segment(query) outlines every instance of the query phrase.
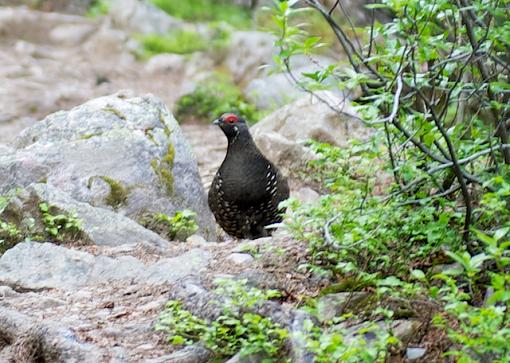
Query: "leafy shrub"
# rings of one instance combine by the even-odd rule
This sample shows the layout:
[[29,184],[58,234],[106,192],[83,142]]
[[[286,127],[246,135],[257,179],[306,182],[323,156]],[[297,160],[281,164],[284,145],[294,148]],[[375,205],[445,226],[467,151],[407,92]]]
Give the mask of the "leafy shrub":
[[168,238],[183,241],[198,230],[198,226],[195,219],[196,213],[189,210],[185,210],[181,211],[177,211],[172,218],[163,213],[158,213],[153,216],[153,220],[155,224],[162,225],[162,229],[164,230],[164,234],[168,236]]
[[86,15],[93,18],[96,17],[108,14],[110,5],[108,0],[94,0],[91,5]]
[[171,15],[185,20],[197,22],[212,21],[224,21],[238,28],[248,28],[251,23],[251,17],[249,11],[243,7],[234,5],[224,1],[196,0],[181,1],[179,0],[151,0],[152,3]]
[[213,119],[226,112],[235,112],[244,118],[249,122],[256,122],[261,118],[262,113],[256,110],[255,106],[246,100],[237,86],[225,75],[218,74],[198,85],[192,93],[183,96],[177,101],[176,110],[176,115],[178,119],[197,119],[203,121],[212,121]]
[[[433,277],[446,283],[439,289],[433,287],[433,295],[437,295],[444,303],[444,310],[448,315],[448,319],[438,314],[435,318],[435,324],[448,327],[448,335],[455,345],[447,354],[458,358],[460,362],[510,362],[510,302],[510,240],[504,238],[507,230],[497,230],[492,237],[478,231],[479,238],[485,245],[485,252],[472,256],[468,252],[458,253],[450,252],[449,255],[459,264],[460,268],[452,268]],[[489,285],[488,295],[484,297],[480,288],[485,285]],[[488,271],[483,267],[492,265],[496,267]]]
[[156,326],[156,330],[165,332],[170,343],[189,345],[201,340],[206,347],[214,352],[220,357],[232,356],[238,352],[243,356],[260,353],[265,353],[268,357],[277,358],[282,352],[284,339],[288,336],[288,332],[270,319],[249,311],[255,307],[259,306],[269,299],[278,296],[277,292],[270,290],[264,291],[246,286],[246,281],[235,281],[225,280],[220,283],[220,287],[216,292],[222,299],[223,313],[216,319],[209,323],[195,316],[188,311],[182,308],[182,304],[176,301],[169,301]]
[[62,241],[66,238],[75,239],[79,236],[82,230],[82,221],[77,218],[76,214],[67,215],[65,214],[55,214],[54,207],[46,203],[39,203],[39,210],[42,216],[42,221],[45,227],[45,232],[51,237],[58,241]]
[[350,275],[366,283],[388,275],[406,276],[409,272],[409,266],[424,263],[421,261],[439,255],[442,247],[458,248],[460,241],[459,236],[452,227],[461,224],[461,216],[452,209],[453,203],[444,200],[437,204],[422,202],[418,210],[412,205],[402,205],[403,201],[399,199],[388,200],[382,195],[376,195],[374,191],[375,186],[382,181],[376,179],[384,175],[384,164],[377,158],[380,154],[372,144],[355,144],[347,149],[314,142],[309,144],[317,157],[309,165],[309,175],[323,180],[328,193],[321,197],[316,204],[302,204],[292,200],[288,201],[287,226],[297,238],[307,240],[311,258],[309,267],[315,270],[335,274]]
[[178,30],[166,35],[150,34],[142,37],[141,39],[145,54],[148,56],[152,56],[157,54],[164,53],[189,54],[198,51],[202,51],[207,49],[207,42],[199,33],[191,31],[182,30]]
[[[386,23],[372,22],[362,33],[346,20],[337,1],[331,9],[314,0],[276,2],[274,19],[279,31],[277,62],[296,80],[290,61],[294,55],[313,55],[322,40],[308,34],[293,16],[303,11],[296,4],[307,4],[323,17],[347,58],[346,64],[334,63],[318,71],[301,74],[307,80],[297,82],[298,86],[311,92],[323,88],[358,89],[361,94],[354,103],[364,122],[378,131],[375,142],[364,146],[355,144],[346,150],[318,144],[311,145],[319,158],[310,164],[316,180],[324,185],[325,195],[315,205],[301,205],[295,201],[289,201],[289,227],[295,236],[309,242],[311,269],[328,273],[335,282],[353,276],[358,284],[351,288],[358,289],[369,284],[377,288],[379,303],[389,304],[387,315],[399,313],[393,303],[398,299],[405,301],[414,315],[420,317],[419,306],[438,312],[435,320],[445,341],[437,350],[453,344],[445,354],[455,356],[461,362],[487,361],[508,362],[510,292],[509,281],[510,218],[508,199],[510,195],[510,152],[507,121],[510,110],[508,99],[510,70],[508,58],[510,43],[504,33],[510,26],[507,1],[461,1],[381,0],[365,6],[375,12],[382,7],[395,17]],[[431,278],[437,264],[458,263],[460,268],[447,270]],[[366,352],[360,351],[350,358],[371,361],[376,358],[364,356]],[[386,174],[391,183],[375,179]],[[342,338],[327,336],[326,340]]]
[[202,34],[196,31],[179,29],[165,35],[153,34],[145,35],[139,37],[143,47],[143,52],[140,57],[149,57],[163,53],[188,54],[200,51],[218,52],[229,45],[231,28],[222,23],[211,23],[209,26],[209,32]]
[[21,230],[14,224],[3,221],[0,220],[0,255],[2,254],[7,250],[23,240],[23,234]]

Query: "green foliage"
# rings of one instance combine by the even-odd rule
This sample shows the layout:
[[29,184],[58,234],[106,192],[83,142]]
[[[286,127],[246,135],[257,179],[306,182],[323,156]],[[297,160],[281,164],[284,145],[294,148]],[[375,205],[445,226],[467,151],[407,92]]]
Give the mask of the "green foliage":
[[23,240],[23,235],[20,229],[14,224],[0,220],[0,255],[2,254],[7,250]]
[[141,37],[142,44],[146,56],[151,56],[162,53],[189,54],[198,51],[203,51],[207,49],[207,43],[203,36],[196,32],[183,30],[177,30],[166,35],[151,34]]
[[87,12],[87,16],[92,18],[108,14],[110,5],[110,1],[108,0],[93,0],[92,4]]
[[[504,238],[507,231],[497,230],[492,237],[478,231],[478,236],[485,246],[485,252],[472,256],[468,252],[458,253],[451,252],[450,256],[459,263],[460,268],[450,269],[433,277],[445,283],[438,291],[434,291],[445,304],[445,312],[449,314],[450,319],[446,319],[438,315],[435,320],[436,324],[448,327],[448,335],[456,345],[447,353],[458,358],[460,362],[490,361],[495,362],[510,362],[510,305],[510,240]],[[479,289],[487,283],[489,294],[485,298]],[[491,265],[496,267],[490,271],[483,267]]]
[[183,308],[181,303],[172,299],[166,304],[166,308],[161,314],[155,327],[157,331],[162,331],[168,334],[168,339],[169,343],[177,345],[188,345],[200,340],[206,331],[207,325],[205,321],[195,316],[191,313]]
[[177,0],[151,0],[152,3],[171,15],[175,17],[194,22],[201,22],[222,21],[230,24],[238,28],[248,28],[251,24],[251,19],[250,12],[244,7],[233,5],[226,1],[194,0],[183,1]]
[[183,210],[175,213],[173,217],[169,217],[168,215],[162,213],[158,213],[154,215],[154,222],[164,225],[167,229],[166,233],[170,239],[174,240],[175,239],[183,241],[198,230],[198,226],[195,219],[197,214],[189,210]]
[[409,272],[409,265],[418,264],[425,258],[439,253],[442,247],[458,248],[460,242],[459,235],[451,226],[458,226],[461,221],[461,215],[453,211],[451,202],[443,201],[438,205],[423,202],[418,209],[411,205],[402,205],[399,199],[384,201],[384,196],[374,195],[374,189],[380,181],[376,178],[384,175],[384,164],[378,159],[379,151],[371,144],[355,144],[349,148],[340,148],[318,143],[311,143],[311,147],[317,156],[315,160],[309,163],[310,170],[309,175],[323,180],[329,193],[321,197],[318,203],[301,205],[296,201],[288,201],[287,225],[296,237],[308,241],[311,259],[310,268],[319,271],[329,271],[335,274],[352,275],[360,282],[369,283],[375,279],[388,275],[406,276]]
[[163,53],[188,54],[200,51],[218,52],[228,46],[230,39],[231,28],[222,23],[211,23],[209,26],[209,31],[205,33],[199,33],[199,31],[178,29],[165,35],[153,34],[145,35],[139,37],[143,47],[143,52],[142,57],[149,57]]
[[78,238],[82,231],[82,221],[77,218],[76,214],[67,215],[65,214],[55,214],[53,206],[43,202],[39,204],[39,210],[41,213],[42,221],[49,236],[58,241],[62,241],[67,238],[74,240]]
[[261,353],[271,358],[276,358],[281,356],[284,341],[287,337],[288,332],[270,319],[250,311],[254,308],[263,304],[269,299],[279,296],[277,292],[270,290],[264,291],[246,286],[246,281],[238,281],[222,280],[216,293],[222,298],[222,314],[213,321],[209,323],[195,316],[183,308],[180,302],[170,301],[162,314],[156,326],[156,330],[165,332],[170,343],[187,345],[202,341],[206,347],[214,352],[218,357],[228,357],[240,352],[242,356]]
[[241,91],[227,76],[217,73],[214,77],[210,78],[199,84],[193,92],[183,96],[177,101],[176,112],[176,117],[181,120],[184,119],[196,119],[209,122],[220,115],[226,112],[234,112],[240,115],[248,121],[253,123],[259,120],[263,114],[256,110],[255,106],[245,99]]
[[[370,324],[360,330],[358,336],[350,336],[348,330],[338,325],[334,325],[325,330],[313,326],[311,322],[307,321],[305,325],[304,337],[308,349],[315,354],[315,361],[321,363],[344,362],[348,363],[369,362],[384,362],[389,355],[387,351],[389,346],[397,344],[399,341],[388,332],[377,324]],[[368,334],[375,335],[375,339],[368,344],[363,335]]]
[[[326,273],[334,280],[350,279],[357,282],[351,289],[375,285],[380,307],[371,312],[389,317],[399,313],[395,307],[382,307],[383,303],[396,299],[409,301],[411,313],[420,316],[417,306],[434,306],[438,313],[435,319],[437,326],[444,329],[453,345],[445,354],[454,356],[461,362],[489,361],[509,363],[510,305],[509,267],[510,225],[510,153],[507,122],[510,111],[508,96],[510,73],[508,30],[510,26],[507,1],[485,0],[463,1],[381,0],[366,7],[386,10],[395,17],[383,24],[376,21],[361,32],[338,19],[344,16],[339,7],[323,8],[320,1],[307,2],[331,27],[349,62],[332,64],[315,72],[303,73],[299,86],[310,91],[335,87],[342,91],[356,89],[362,94],[353,103],[365,123],[375,128],[376,136],[366,145],[355,144],[344,150],[314,142],[311,147],[318,157],[310,165],[309,177],[322,185],[325,195],[315,204],[302,205],[296,201],[288,201],[288,226],[296,238],[308,241],[309,254],[308,268]],[[282,1],[275,5],[274,19],[279,35],[277,64],[290,73],[291,57],[304,54],[312,58],[321,46],[321,39],[311,35],[296,20],[305,10],[293,5],[301,1]],[[333,336],[323,331],[311,346],[325,357],[335,350],[339,361],[383,361],[388,348],[383,336],[378,354],[352,349],[346,356],[341,334]],[[432,276],[435,265],[453,262],[460,266]]]

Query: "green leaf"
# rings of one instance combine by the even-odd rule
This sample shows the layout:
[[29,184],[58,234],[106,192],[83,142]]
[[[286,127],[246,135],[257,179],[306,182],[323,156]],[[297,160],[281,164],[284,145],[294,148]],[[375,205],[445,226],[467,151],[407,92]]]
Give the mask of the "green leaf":
[[411,276],[417,280],[421,281],[425,281],[426,279],[425,273],[421,270],[417,269],[411,271]]

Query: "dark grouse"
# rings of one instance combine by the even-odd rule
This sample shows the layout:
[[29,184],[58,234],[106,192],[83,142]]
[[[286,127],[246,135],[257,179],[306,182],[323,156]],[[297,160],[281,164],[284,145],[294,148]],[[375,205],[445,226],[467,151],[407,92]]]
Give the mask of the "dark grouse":
[[213,122],[220,127],[228,139],[228,149],[224,160],[214,178],[208,196],[208,202],[217,222],[229,235],[239,238],[254,239],[270,235],[273,230],[264,227],[282,221],[282,210],[278,210],[278,204],[289,197],[289,189],[287,181],[273,164],[265,158],[256,146],[250,134],[245,120],[235,114],[229,113],[222,116]]

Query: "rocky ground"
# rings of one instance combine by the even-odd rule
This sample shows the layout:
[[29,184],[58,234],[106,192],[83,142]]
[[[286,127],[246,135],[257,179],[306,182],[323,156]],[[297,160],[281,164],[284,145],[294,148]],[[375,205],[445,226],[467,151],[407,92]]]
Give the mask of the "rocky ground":
[[[168,298],[180,298],[192,309],[201,307],[197,302],[210,297],[210,291],[217,277],[242,277],[258,287],[276,288],[284,292],[287,303],[274,308],[276,315],[285,313],[285,324],[298,327],[302,317],[291,308],[305,295],[315,296],[326,282],[296,268],[305,261],[305,248],[280,230],[274,237],[250,241],[239,241],[226,238],[215,230],[213,218],[206,205],[205,192],[225,153],[226,140],[218,128],[211,125],[191,124],[178,125],[164,104],[171,108],[177,98],[192,89],[197,76],[215,66],[203,54],[187,59],[170,55],[142,62],[133,55],[134,44],[130,35],[141,17],[162,17],[160,13],[136,9],[124,17],[86,18],[82,16],[38,12],[22,8],[0,6],[0,196],[17,187],[18,191],[1,214],[1,219],[20,225],[27,234],[44,233],[37,207],[42,201],[56,207],[59,212],[74,213],[83,221],[83,234],[59,244],[34,242],[19,243],[0,257],[0,361],[29,362],[208,362],[210,353],[198,346],[175,351],[153,327]],[[302,141],[312,137],[342,145],[351,137],[368,135],[347,104],[336,95],[324,93],[323,97],[346,113],[341,117],[316,99],[306,96],[276,111],[251,130],[261,149],[291,177],[292,194],[306,202],[314,201],[319,195],[290,173],[308,156]],[[264,33],[240,32],[233,41],[240,59],[228,59],[224,64],[247,88],[274,83],[274,74],[261,79],[257,71],[259,63],[270,62],[273,50]],[[170,213],[186,208],[197,211],[200,230],[184,242],[169,241],[144,227],[143,218],[146,211]],[[245,62],[253,39],[268,45],[256,61]],[[416,327],[415,321],[398,322],[403,337],[408,337]],[[178,21],[164,18],[164,28],[180,26]],[[328,305],[327,314],[339,304],[334,298]],[[305,356],[294,356],[294,361],[311,361]],[[134,6],[131,0],[124,7]]]

